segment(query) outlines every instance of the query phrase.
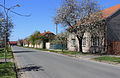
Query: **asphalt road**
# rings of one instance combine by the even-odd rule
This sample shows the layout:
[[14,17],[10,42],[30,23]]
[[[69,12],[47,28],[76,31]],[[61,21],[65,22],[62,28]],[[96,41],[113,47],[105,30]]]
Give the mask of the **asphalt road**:
[[78,59],[70,57],[57,54],[53,53],[52,53],[41,51],[26,48],[18,47],[13,47],[13,49],[16,61],[19,68],[19,71],[24,72],[23,78],[120,78],[120,68],[111,65],[98,63],[86,60]]

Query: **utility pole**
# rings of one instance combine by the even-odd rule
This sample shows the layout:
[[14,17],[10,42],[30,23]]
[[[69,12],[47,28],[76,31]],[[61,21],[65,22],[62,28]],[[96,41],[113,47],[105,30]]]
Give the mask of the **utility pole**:
[[[6,26],[5,26],[5,63],[8,61],[6,60]],[[6,10],[5,10],[5,0],[4,0],[4,10],[7,16]],[[6,24],[5,25],[6,25]]]
[[4,11],[6,15],[6,21],[5,26],[6,24],[5,29],[5,64],[7,62],[6,57],[6,52],[8,48],[7,41],[8,40],[7,37],[8,25],[9,21],[8,18],[9,20],[8,13],[11,9],[12,9],[16,7],[20,7],[20,5],[16,5],[9,8],[6,8],[6,1],[4,0]]
[[7,45],[7,36],[8,26],[9,22],[7,21],[9,21],[8,12],[9,11],[17,15],[22,16],[29,17],[31,15],[26,15],[20,14],[11,10],[12,9],[16,7],[20,7],[20,5],[18,5],[18,4],[9,8],[6,8],[6,0],[4,0],[4,5],[1,5],[0,3],[0,6],[4,8],[4,10],[6,17],[6,22],[5,26],[6,24],[5,29],[5,64],[6,62],[6,53],[7,47],[6,49]]
[[6,20],[5,33],[5,64],[7,62],[6,57],[6,52],[8,48],[7,41],[8,43],[7,39],[7,35],[8,23],[8,14],[9,8],[6,13]]
[[58,33],[58,24],[56,22],[56,36]]

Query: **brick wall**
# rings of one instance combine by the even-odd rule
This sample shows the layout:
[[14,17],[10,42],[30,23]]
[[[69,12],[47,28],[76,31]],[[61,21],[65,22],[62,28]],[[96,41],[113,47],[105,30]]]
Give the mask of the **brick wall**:
[[111,54],[120,55],[120,41],[114,41],[110,42],[107,42],[107,54]]

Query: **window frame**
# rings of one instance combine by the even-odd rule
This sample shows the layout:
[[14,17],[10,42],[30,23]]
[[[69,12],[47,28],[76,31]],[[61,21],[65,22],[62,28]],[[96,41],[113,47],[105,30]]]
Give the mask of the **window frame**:
[[75,47],[76,45],[76,40],[75,39],[71,39],[72,41],[72,46]]
[[92,40],[92,46],[99,46],[99,37],[96,36],[91,38]]
[[85,36],[82,40],[82,46],[85,47],[87,43],[86,41],[86,37]]

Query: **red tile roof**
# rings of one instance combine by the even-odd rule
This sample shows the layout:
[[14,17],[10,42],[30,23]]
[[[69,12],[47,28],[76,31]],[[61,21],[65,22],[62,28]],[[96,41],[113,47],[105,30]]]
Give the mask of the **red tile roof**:
[[112,6],[112,7],[102,10],[102,11],[104,15],[102,15],[106,18],[110,16],[118,10],[120,9],[120,4],[119,4],[115,6]]
[[[109,8],[105,9],[101,11],[103,15],[104,18],[107,18],[113,14],[118,10],[120,9],[120,4],[113,6]],[[73,25],[67,28],[68,31],[71,27],[74,27],[81,24],[81,21],[78,21],[77,25]]]
[[9,44],[17,44],[19,42],[15,41],[10,41]]
[[54,34],[52,32],[48,31],[40,34],[43,36],[47,34]]

